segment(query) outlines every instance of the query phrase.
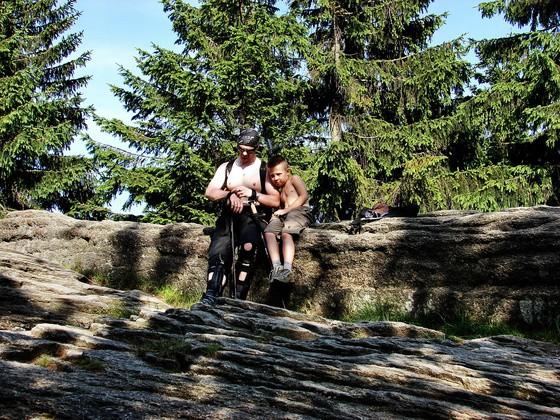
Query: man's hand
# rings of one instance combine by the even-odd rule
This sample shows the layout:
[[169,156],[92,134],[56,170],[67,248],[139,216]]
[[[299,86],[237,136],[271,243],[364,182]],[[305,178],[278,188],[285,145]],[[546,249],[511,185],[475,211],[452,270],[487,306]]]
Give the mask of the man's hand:
[[232,190],[235,195],[240,198],[245,198],[249,199],[253,196],[254,192],[253,190],[247,187],[243,186],[238,186],[240,187],[237,187]]
[[279,217],[280,216],[282,216],[288,213],[289,211],[286,209],[281,209],[277,210],[272,214]]
[[230,204],[230,208],[232,212],[238,214],[242,212],[243,208],[243,203],[241,199],[235,194],[231,194],[229,198]]

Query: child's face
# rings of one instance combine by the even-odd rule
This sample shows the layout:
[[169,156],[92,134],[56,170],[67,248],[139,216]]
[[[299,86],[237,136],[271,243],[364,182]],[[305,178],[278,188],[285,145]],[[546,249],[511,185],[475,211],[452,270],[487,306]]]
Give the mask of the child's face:
[[289,169],[287,164],[281,163],[269,169],[269,174],[271,181],[272,185],[277,188],[280,188],[284,186],[288,180],[289,176]]

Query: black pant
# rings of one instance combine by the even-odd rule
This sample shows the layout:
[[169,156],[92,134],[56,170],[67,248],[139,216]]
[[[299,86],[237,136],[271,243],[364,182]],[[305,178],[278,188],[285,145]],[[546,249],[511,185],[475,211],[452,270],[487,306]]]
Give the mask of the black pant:
[[252,249],[256,251],[260,235],[259,228],[250,214],[250,209],[246,209],[240,214],[234,214],[225,210],[216,222],[216,228],[212,236],[208,254],[209,266],[213,266],[217,262],[221,260],[226,267],[231,267],[233,257],[231,240],[230,225],[233,225],[233,230],[235,243],[234,246],[242,246],[247,243],[252,244]]
[[[225,210],[216,222],[216,228],[212,236],[208,256],[208,278],[206,295],[219,296],[223,287],[222,282],[223,276],[233,277],[236,281],[235,298],[246,299],[249,289],[253,272],[260,233],[260,229],[250,212],[250,208],[246,208],[241,214],[234,214]],[[239,246],[239,252],[235,269],[235,274],[232,273],[233,253],[233,248]],[[237,281],[240,272],[248,273],[243,281]],[[232,245],[231,229],[233,229],[233,236],[234,241]],[[250,244],[249,250],[245,249],[245,244]],[[233,298],[233,289],[229,293]]]

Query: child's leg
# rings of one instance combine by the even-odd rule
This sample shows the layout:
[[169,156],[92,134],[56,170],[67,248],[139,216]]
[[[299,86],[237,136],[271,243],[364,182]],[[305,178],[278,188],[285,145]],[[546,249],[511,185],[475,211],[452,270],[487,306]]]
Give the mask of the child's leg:
[[288,213],[283,227],[281,236],[282,240],[283,270],[278,276],[279,280],[287,282],[292,270],[292,266],[295,254],[295,250],[294,235],[299,236],[302,232],[311,223],[311,215],[309,209],[306,207],[301,207],[293,210]]
[[292,234],[284,232],[282,234],[282,252],[284,264],[285,269],[291,270],[295,253],[295,246]]
[[267,247],[268,252],[273,266],[280,265],[281,261],[279,251],[279,247],[278,242],[276,238],[276,234],[271,232],[265,232],[264,235]]

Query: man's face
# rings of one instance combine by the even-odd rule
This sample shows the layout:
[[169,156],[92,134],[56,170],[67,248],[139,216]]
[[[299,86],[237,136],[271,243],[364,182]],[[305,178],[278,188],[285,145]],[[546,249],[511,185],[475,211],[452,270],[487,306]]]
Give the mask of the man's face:
[[288,180],[289,174],[288,165],[285,163],[281,163],[269,169],[269,176],[271,180],[272,185],[276,188],[280,188],[284,186]]
[[256,156],[256,152],[255,148],[249,147],[251,146],[238,145],[238,150],[240,159],[244,162],[247,162],[253,160]]

